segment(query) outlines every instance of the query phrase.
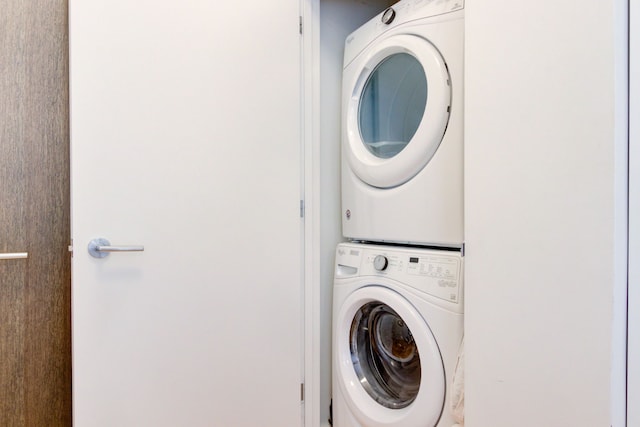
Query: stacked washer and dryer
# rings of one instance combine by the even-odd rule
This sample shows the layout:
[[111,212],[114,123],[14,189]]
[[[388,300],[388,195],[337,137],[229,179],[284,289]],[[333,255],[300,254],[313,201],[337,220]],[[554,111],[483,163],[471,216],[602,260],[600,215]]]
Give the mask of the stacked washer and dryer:
[[338,427],[451,427],[456,422],[451,411],[453,377],[463,336],[463,98],[464,0],[401,0],[348,36],[345,43],[342,112],[342,231],[349,242],[339,244],[336,253],[333,305],[333,426]]

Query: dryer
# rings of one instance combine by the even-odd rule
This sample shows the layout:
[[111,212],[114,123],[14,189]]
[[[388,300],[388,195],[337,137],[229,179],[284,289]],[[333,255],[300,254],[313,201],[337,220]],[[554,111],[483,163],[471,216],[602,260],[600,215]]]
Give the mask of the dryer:
[[345,45],[342,93],[342,221],[344,237],[354,240],[401,243],[428,246],[461,247],[463,242],[463,82],[464,26],[464,0],[402,0],[364,25],[347,37]]
[[333,424],[337,427],[451,427],[455,422],[451,415],[449,390],[463,334],[463,259],[460,252],[415,248],[343,243],[338,245],[336,252],[333,309]]

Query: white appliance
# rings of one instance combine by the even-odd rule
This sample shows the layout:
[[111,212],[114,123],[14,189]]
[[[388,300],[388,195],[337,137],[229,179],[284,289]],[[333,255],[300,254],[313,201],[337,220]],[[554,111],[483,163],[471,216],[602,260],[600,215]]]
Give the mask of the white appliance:
[[342,243],[337,246],[334,286],[333,313],[333,426],[339,427],[451,427],[454,423],[450,409],[450,388],[458,353],[463,336],[463,259],[460,252],[426,249],[350,243]]
[[348,36],[345,44],[342,104],[342,213],[343,235],[352,240],[405,243],[429,246],[461,247],[463,242],[463,96],[464,0],[403,0],[388,9]]

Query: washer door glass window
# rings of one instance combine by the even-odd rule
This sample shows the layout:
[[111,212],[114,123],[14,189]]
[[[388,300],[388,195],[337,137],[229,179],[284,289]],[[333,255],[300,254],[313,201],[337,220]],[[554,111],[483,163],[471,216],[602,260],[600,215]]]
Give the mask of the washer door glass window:
[[445,373],[441,354],[434,336],[422,315],[407,299],[392,289],[378,285],[367,285],[354,290],[343,300],[337,302],[339,309],[336,318],[334,341],[334,381],[351,412],[361,425],[394,426],[435,426],[442,412],[445,400]]
[[393,409],[398,409],[406,407],[414,401],[419,392],[421,379],[421,368],[419,352],[411,332],[401,317],[387,305],[377,301],[365,304],[358,310],[352,322],[350,336],[352,361],[359,380],[367,392],[372,398],[385,407]]
[[415,134],[424,114],[427,100],[427,81],[423,68],[416,58],[406,53],[396,53],[383,60],[369,76],[361,96],[358,116],[360,133],[363,143],[372,154],[383,159],[391,158],[401,152],[411,140]]
[[425,39],[417,36],[403,34],[392,36],[372,46],[344,70],[345,121],[344,144],[346,157],[352,171],[364,182],[374,187],[389,188],[404,184],[422,170],[434,156],[445,134],[451,110],[451,79],[444,59],[436,48]]

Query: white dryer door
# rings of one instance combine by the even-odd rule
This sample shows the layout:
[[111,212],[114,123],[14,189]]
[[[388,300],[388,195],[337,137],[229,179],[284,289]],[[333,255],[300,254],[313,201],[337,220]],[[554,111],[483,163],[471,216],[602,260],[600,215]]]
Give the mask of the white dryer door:
[[358,289],[347,298],[340,309],[336,326],[337,339],[336,343],[338,380],[348,406],[356,418],[364,425],[372,427],[416,427],[435,426],[440,418],[445,399],[445,377],[442,359],[437,343],[427,324],[411,303],[396,292],[382,286],[371,285]]
[[444,60],[437,49],[428,41],[418,36],[403,34],[390,37],[370,47],[360,58],[349,65],[350,72],[345,71],[344,94],[346,98],[345,151],[350,167],[361,180],[374,187],[387,188],[398,186],[408,181],[427,165],[435,153],[444,135],[448,123],[451,101],[451,93],[449,73]]

